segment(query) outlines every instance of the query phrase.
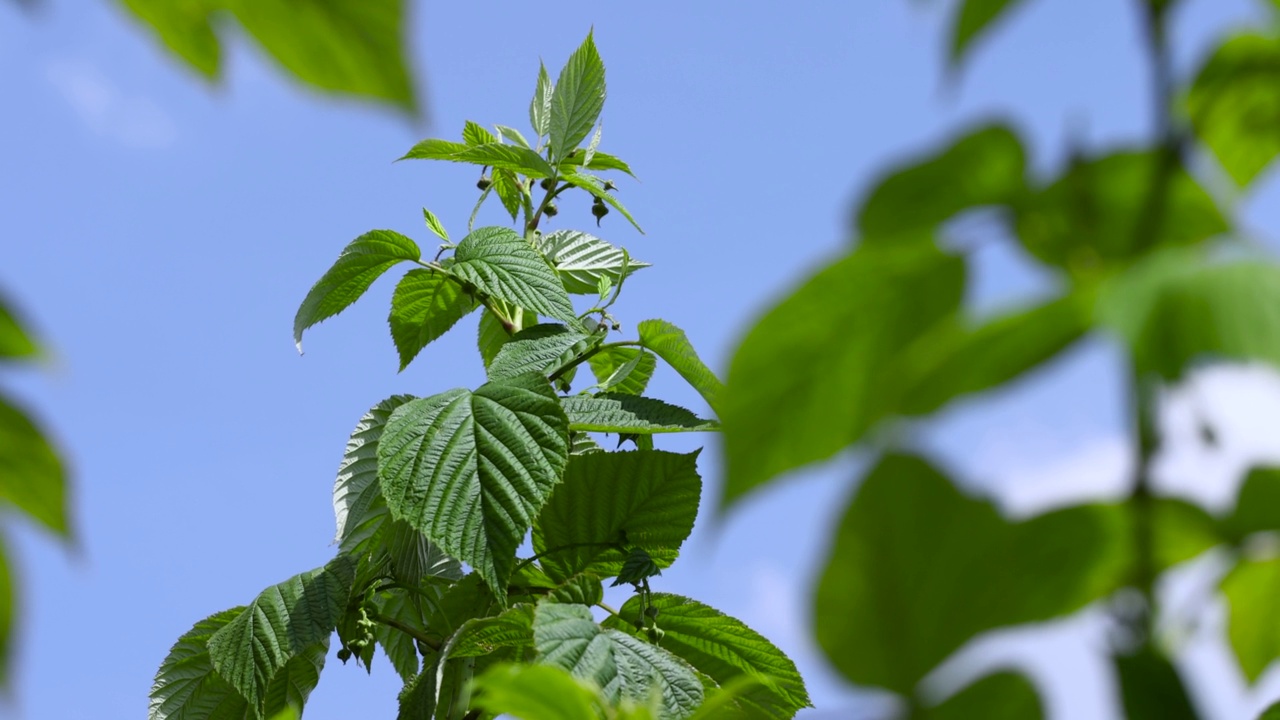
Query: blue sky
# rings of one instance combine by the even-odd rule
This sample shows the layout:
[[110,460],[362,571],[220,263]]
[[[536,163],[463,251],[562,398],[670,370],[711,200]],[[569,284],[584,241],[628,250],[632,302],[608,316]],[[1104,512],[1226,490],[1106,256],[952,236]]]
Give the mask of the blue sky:
[[[0,287],[19,302],[54,356],[44,368],[7,375],[3,383],[43,418],[71,461],[79,542],[70,549],[25,526],[13,533],[26,594],[16,704],[0,710],[28,720],[93,720],[140,717],[155,668],[177,636],[213,611],[249,601],[262,587],[324,563],[332,553],[331,483],[348,433],[366,408],[393,393],[429,394],[483,380],[469,319],[400,375],[384,319],[393,282],[383,281],[355,308],[309,332],[300,358],[289,337],[296,305],[345,244],[369,228],[392,228],[430,244],[419,209],[428,205],[456,232],[463,228],[476,194],[471,168],[391,161],[424,136],[456,137],[465,119],[524,127],[539,56],[554,72],[592,26],[609,72],[602,149],[629,160],[642,182],[622,181],[619,195],[649,233],[641,237],[611,214],[600,234],[654,265],[629,283],[618,313],[625,325],[660,316],[683,327],[712,366],[721,369],[749,320],[804,272],[847,247],[850,203],[887,163],[944,140],[957,125],[1014,116],[1040,169],[1053,168],[1069,138],[1099,149],[1142,139],[1151,119],[1133,4],[1097,0],[1034,0],[975,53],[959,85],[944,83],[940,68],[945,3],[849,2],[703,4],[568,2],[543,5],[413,2],[412,42],[430,122],[415,124],[387,111],[316,95],[283,79],[251,43],[231,37],[223,82],[211,87],[174,63],[113,3],[48,0],[30,17],[0,2],[0,63],[6,78],[0,205],[4,234]],[[819,708],[847,718],[873,710],[825,668],[807,640],[807,590],[859,463],[852,457],[800,474],[719,519],[710,512],[720,469],[715,447],[703,455],[704,513],[680,563],[663,576],[661,589],[695,596],[758,627],[799,660]],[[1015,390],[950,411],[926,435],[930,447],[1015,507],[1072,495],[1125,462],[1115,349],[1097,342],[1073,353]],[[1053,630],[1066,639],[1019,644],[1063,717],[1105,717],[1108,689],[1087,657],[1087,617]],[[393,716],[398,681],[385,662],[371,676],[332,660],[308,709],[309,720]],[[1252,0],[1186,0],[1174,32],[1184,73],[1221,32],[1257,17]],[[988,243],[978,255],[976,302],[993,308],[1051,289],[1048,279],[1007,249]],[[1220,657],[1205,707],[1228,717],[1248,699]],[[1254,228],[1279,226],[1272,181],[1242,207]],[[700,399],[669,372],[656,380],[655,393],[702,410]],[[588,202],[568,201],[555,227],[589,226]],[[689,450],[698,443],[681,437],[662,446]],[[502,222],[494,205],[481,222]]]

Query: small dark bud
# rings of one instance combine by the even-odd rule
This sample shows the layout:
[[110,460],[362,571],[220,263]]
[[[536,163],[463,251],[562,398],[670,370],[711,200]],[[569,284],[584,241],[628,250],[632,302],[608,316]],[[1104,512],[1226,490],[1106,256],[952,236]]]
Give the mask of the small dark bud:
[[647,634],[649,639],[652,643],[657,644],[662,640],[665,635],[665,631],[656,626],[654,626],[648,629]]
[[612,191],[616,190],[616,186],[612,180],[605,180],[603,187],[605,191]]
[[592,214],[597,220],[597,226],[600,227],[600,221],[609,213],[609,209],[601,202],[597,198],[597,202],[593,204],[591,210]]
[[658,607],[651,605],[645,609],[644,614],[648,617],[652,619],[656,619],[658,617],[660,612]]
[[544,210],[544,214],[549,217],[555,217],[558,213],[558,209],[554,203],[549,203]]
[[554,186],[555,180],[552,178],[545,178],[540,181],[539,186],[544,190],[550,191]]
[[338,649],[337,655],[338,659],[345,664],[352,656],[352,651],[345,647]]
[[491,187],[492,183],[487,175],[482,175],[477,182],[476,186],[479,190],[484,191]]

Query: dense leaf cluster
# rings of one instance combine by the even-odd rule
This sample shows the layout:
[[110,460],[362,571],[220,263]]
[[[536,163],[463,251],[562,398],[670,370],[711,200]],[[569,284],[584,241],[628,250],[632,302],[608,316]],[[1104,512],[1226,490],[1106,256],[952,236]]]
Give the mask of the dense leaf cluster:
[[[151,720],[261,719],[301,708],[317,683],[335,631],[340,659],[368,667],[380,647],[404,681],[400,720],[453,720],[523,712],[540,704],[564,718],[790,717],[810,702],[794,663],[760,634],[701,602],[651,589],[693,529],[702,491],[696,453],[681,454],[655,449],[655,434],[719,431],[719,422],[644,394],[660,360],[673,368],[718,412],[724,388],[678,327],[661,319],[638,322],[636,339],[612,340],[622,325],[610,312],[629,276],[646,266],[622,248],[581,230],[540,231],[565,192],[586,191],[598,222],[613,210],[636,224],[595,171],[631,172],[626,163],[599,150],[605,70],[590,35],[553,82],[542,67],[530,109],[531,141],[515,128],[466,123],[462,142],[426,139],[405,156],[480,166],[481,203],[496,194],[517,227],[472,227],[455,243],[437,214],[424,209],[425,224],[443,243],[432,257],[402,233],[375,229],[350,243],[302,301],[293,330],[300,349],[304,331],[346,309],[395,265],[410,264],[393,293],[388,321],[403,370],[430,344],[467,317],[477,317],[477,346],[488,380],[476,389],[458,388],[422,397],[398,395],[379,402],[360,420],[350,438],[334,487],[338,553],[332,562],[266,589],[248,605],[214,614],[180,638],[158,671],[151,695]],[[602,604],[604,581],[633,586],[636,594],[618,611]],[[616,434],[619,450],[605,452],[598,435]],[[531,535],[532,556],[520,557],[522,542]],[[574,306],[574,295],[587,296],[585,311]]]

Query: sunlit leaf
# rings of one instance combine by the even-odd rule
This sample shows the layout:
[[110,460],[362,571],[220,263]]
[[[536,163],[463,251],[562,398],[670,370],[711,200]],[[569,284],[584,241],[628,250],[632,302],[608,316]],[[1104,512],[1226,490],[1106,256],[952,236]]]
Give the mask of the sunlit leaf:
[[414,269],[405,274],[397,286],[393,295],[388,320],[392,336],[400,357],[400,370],[404,370],[425,346],[442,336],[462,318],[477,307],[476,300],[462,290],[460,284],[441,272],[427,269]]
[[1280,43],[1273,37],[1255,34],[1246,34],[1229,39],[1216,50],[1201,69],[1191,87],[1186,99],[1189,116],[1198,137],[1211,149],[1226,172],[1240,186],[1249,185],[1280,153]]
[[[573,230],[559,230],[541,236],[538,242],[540,250],[557,270],[568,292],[578,294],[597,294],[599,280],[603,277],[615,285],[623,278],[624,258],[623,250],[587,233]],[[626,276],[651,265],[628,257],[625,263]]]
[[916,457],[893,455],[882,460],[865,478],[836,533],[830,556],[816,592],[815,624],[817,640],[832,663],[849,681],[909,694],[927,673],[976,635],[990,629],[1050,619],[1072,612],[1120,587],[1132,565],[1128,551],[1129,525],[1118,506],[1078,506],[1015,523],[1003,519],[992,504],[965,496],[943,475]]
[[499,380],[530,372],[535,372],[546,375],[596,344],[603,338],[599,335],[589,335],[559,324],[540,324],[524,329],[515,335],[501,347],[488,368],[488,379]]
[[532,128],[539,137],[546,137],[550,131],[551,105],[553,97],[553,86],[544,65],[540,61],[540,66],[535,93],[531,101],[530,110],[530,119]]
[[701,492],[701,479],[697,471],[697,453],[681,454],[659,451],[631,451],[572,456],[564,478],[538,516],[533,530],[533,546],[545,571],[554,579],[564,580],[584,571],[608,577],[617,575],[627,554],[623,547],[640,547],[662,567],[670,566],[694,526]]
[[699,418],[689,410],[656,399],[618,393],[602,393],[595,395],[579,395],[562,398],[562,404],[570,422],[570,429],[575,431],[644,434],[679,432],[703,432],[719,430],[719,424],[715,421]]
[[720,396],[723,390],[723,384],[715,375],[700,359],[683,330],[664,320],[652,319],[639,322],[637,328],[641,344],[666,362],[682,376],[707,402],[718,415],[720,411]]
[[1042,704],[1034,686],[1021,674],[1006,671],[989,675],[966,687],[934,707],[924,708],[912,716],[912,720],[972,720],[978,718],[985,720],[1039,720],[1044,717]]
[[562,668],[545,665],[505,664],[496,666],[476,678],[474,688],[474,701],[476,706],[494,715],[505,715],[522,720],[599,720],[603,716],[597,708],[595,688],[576,679]]
[[513,568],[515,550],[561,477],[568,458],[568,423],[550,384],[541,375],[529,374],[486,384],[473,392],[460,389],[406,403],[391,414],[378,445],[379,476],[386,501],[395,518],[406,520],[447,553],[477,569],[499,599],[505,598],[505,583]]
[[71,533],[68,518],[67,478],[60,457],[39,428],[23,411],[12,405],[4,396],[0,394],[0,506],[9,505],[58,534],[67,536]]
[[454,253],[455,262],[447,268],[450,273],[472,285],[481,292],[513,306],[525,308],[538,314],[556,319],[571,325],[577,324],[577,318],[568,295],[555,272],[526,240],[511,229],[499,227],[486,227],[475,230],[460,242]]
[[592,34],[588,34],[581,46],[571,55],[556,81],[554,94],[551,99],[548,129],[553,156],[557,159],[567,156],[590,132],[602,110],[606,94],[604,65],[595,46]]
[[642,395],[646,388],[656,368],[656,356],[641,349],[630,347],[608,347],[591,356],[588,361],[602,391],[633,395]]

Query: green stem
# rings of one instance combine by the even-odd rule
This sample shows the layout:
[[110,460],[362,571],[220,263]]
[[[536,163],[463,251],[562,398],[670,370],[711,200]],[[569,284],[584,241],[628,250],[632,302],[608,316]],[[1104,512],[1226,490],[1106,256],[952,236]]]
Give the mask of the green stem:
[[374,621],[400,631],[438,652],[440,650],[441,644],[416,628],[376,612],[371,613],[371,617]]
[[593,347],[570,361],[556,370],[549,376],[549,380],[553,382],[558,379],[571,370],[600,352],[608,348],[625,347],[644,347],[642,343],[638,341],[619,341],[611,343],[604,343]]

